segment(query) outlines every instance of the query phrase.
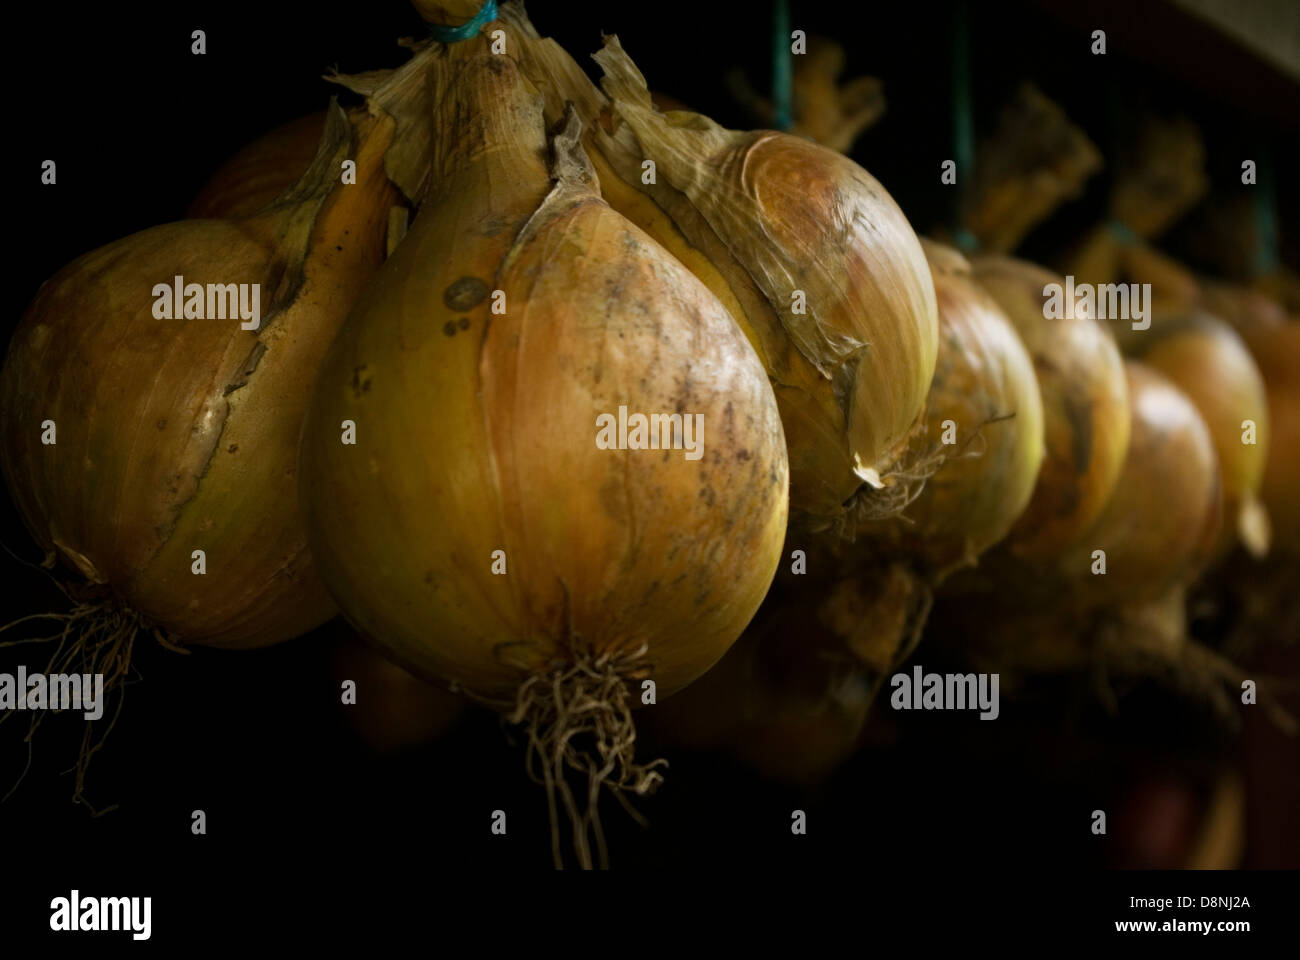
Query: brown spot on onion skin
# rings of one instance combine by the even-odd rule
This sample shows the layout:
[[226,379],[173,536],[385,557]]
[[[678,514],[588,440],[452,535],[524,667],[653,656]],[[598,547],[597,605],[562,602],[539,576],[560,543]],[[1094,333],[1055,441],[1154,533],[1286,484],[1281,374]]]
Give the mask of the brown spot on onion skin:
[[459,312],[468,311],[481,302],[487,297],[488,291],[487,283],[476,277],[466,276],[455,281],[445,289],[443,299],[448,309]]
[[444,324],[443,331],[449,337],[454,337],[457,329],[455,322],[449,320]]

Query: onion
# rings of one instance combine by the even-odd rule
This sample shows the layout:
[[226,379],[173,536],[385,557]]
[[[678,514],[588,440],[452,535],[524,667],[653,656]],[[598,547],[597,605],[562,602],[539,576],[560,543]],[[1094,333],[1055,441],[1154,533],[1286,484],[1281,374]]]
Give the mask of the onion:
[[835,558],[816,557],[817,570],[835,570],[820,613],[875,681],[896,668],[915,648],[928,617],[932,591],[956,569],[974,564],[985,551],[1003,539],[1030,501],[1044,456],[1043,406],[1030,355],[1001,309],[971,280],[969,263],[954,249],[927,241],[925,246],[938,298],[940,327],[939,354],[922,427],[915,435],[908,460],[917,465],[909,482],[917,493],[899,517],[861,524],[853,545],[830,545]]
[[1286,314],[1273,299],[1255,290],[1231,284],[1212,282],[1204,282],[1201,286],[1201,305],[1208,312],[1226,321],[1244,336],[1262,328],[1281,326],[1287,322]]
[[804,600],[778,601],[764,609],[717,666],[653,713],[653,730],[663,741],[696,749],[727,748],[746,764],[771,780],[802,784],[820,782],[852,754],[866,720],[871,699],[869,681],[835,634],[818,622],[815,608]]
[[[1154,601],[1166,596],[1174,585],[1189,583],[1207,560],[1221,521],[1221,476],[1211,432],[1193,402],[1161,373],[1141,363],[1128,360],[1125,365],[1132,411],[1131,437],[1123,470],[1104,509],[1090,530],[1071,548],[1063,552],[1057,563],[1064,577],[1073,583],[1089,604]],[[1105,575],[1094,574],[1095,550],[1105,550]]]
[[354,685],[355,701],[345,703],[340,693],[341,708],[353,729],[370,748],[383,753],[391,753],[427,744],[450,729],[463,712],[466,701],[418,678],[394,664],[360,640],[352,630],[339,622],[333,657],[333,671],[337,685],[351,680]]
[[900,554],[916,560],[935,576],[972,562],[1004,537],[1029,503],[1044,456],[1043,405],[1031,358],[1001,308],[971,280],[970,265],[955,249],[925,241],[938,301],[940,332],[937,365],[928,398],[923,430],[918,436],[916,462],[939,461],[939,465],[901,517],[867,527],[865,533],[873,548],[888,540]]
[[[554,138],[550,169],[539,98],[510,58],[491,54],[483,37],[416,54],[437,104],[431,189],[410,230],[340,334],[319,379],[303,439],[303,488],[313,551],[347,618],[393,659],[419,676],[508,709],[529,730],[530,769],[574,818],[578,860],[591,865],[590,832],[605,858],[594,798],[599,786],[645,793],[659,781],[657,770],[635,764],[629,681],[653,680],[663,698],[709,669],[743,630],[773,579],[785,528],[788,471],[776,403],[758,358],[717,299],[654,241],[602,202],[572,113]],[[703,458],[689,460],[690,450],[600,449],[597,428],[621,409],[702,418]],[[564,778],[566,764],[589,775],[591,807],[581,814]],[[356,444],[340,443],[343,422],[355,425]],[[590,760],[583,743],[589,735],[603,761]]]
[[1062,277],[1025,262],[1002,256],[983,256],[971,260],[974,278],[1006,312],[1033,359],[1044,408],[1045,456],[1032,499],[1009,535],[1007,544],[1012,553],[1024,559],[1048,559],[1078,539],[1096,520],[1113,489],[1123,463],[1129,439],[1128,399],[1122,361],[1111,334],[1076,303],[1061,320],[1044,317],[1048,284],[1065,284]]
[[1300,323],[1293,322],[1283,325],[1256,328],[1245,332],[1245,340],[1264,379],[1271,437],[1260,492],[1273,529],[1272,549],[1285,555],[1300,556]]
[[[1267,552],[1269,541],[1268,515],[1257,499],[1269,450],[1269,414],[1263,378],[1240,336],[1222,321],[1201,312],[1164,318],[1162,334],[1144,343],[1140,356],[1144,363],[1164,374],[1191,399],[1209,427],[1222,473],[1225,516],[1224,547],[1239,539],[1256,557]],[[1247,420],[1253,424],[1252,443],[1245,443]]]
[[[500,11],[523,68],[545,96],[548,118],[555,118],[571,100],[585,123],[586,141],[608,202],[656,238],[715,292],[745,331],[774,383],[789,450],[792,510],[815,528],[835,527],[851,535],[860,517],[896,513],[909,493],[893,474],[906,473],[908,440],[922,410],[935,364],[937,323],[933,286],[920,244],[902,212],[878,182],[847,157],[798,137],[769,131],[729,132],[700,114],[655,111],[643,77],[613,36],[595,56],[604,71],[603,95],[557,43],[541,39],[516,4]],[[655,183],[644,183],[647,160],[655,165]]]
[[[233,648],[259,647],[297,636],[337,612],[315,572],[297,506],[298,437],[311,386],[333,333],[383,256],[385,209],[394,192],[381,167],[393,126],[363,119],[357,132],[336,107],[316,159],[288,202],[251,219],[187,221],[151,228],[84,255],[47,281],[17,328],[0,375],[0,462],[20,513],[52,566],[59,559],[78,574],[77,607],[63,618],[79,642],[61,645],[50,671],[84,661],[109,684],[126,672],[133,637],[142,627],[180,643]],[[154,284],[171,285],[177,275],[189,283],[260,284],[261,329],[241,330],[241,319],[156,318]],[[348,156],[357,159],[357,184],[338,187],[339,163]]]
[[278,127],[248,144],[218,169],[192,202],[185,216],[191,218],[236,218],[250,216],[268,206],[297,181],[307,169],[316,155],[326,121],[326,112],[318,112]]

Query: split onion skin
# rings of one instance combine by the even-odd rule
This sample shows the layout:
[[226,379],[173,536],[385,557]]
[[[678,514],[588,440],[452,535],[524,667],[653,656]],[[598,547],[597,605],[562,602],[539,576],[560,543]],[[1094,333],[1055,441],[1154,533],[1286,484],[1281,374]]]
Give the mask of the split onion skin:
[[1120,353],[1109,331],[1076,306],[1073,318],[1045,319],[1045,284],[1065,284],[1060,276],[1029,263],[1004,256],[980,256],[971,260],[974,278],[1008,315],[1033,359],[1044,410],[1045,454],[1035,490],[1028,507],[1010,531],[1006,544],[1011,553],[1025,560],[1048,560],[1073,543],[1093,525],[1110,496],[1124,462],[1130,431],[1127,382]]
[[[149,622],[187,643],[226,647],[260,647],[304,633],[338,612],[313,568],[297,503],[298,437],[312,385],[335,330],[382,259],[386,210],[394,191],[382,171],[392,125],[368,122],[352,154],[321,152],[321,200],[287,204],[252,219],[187,221],[155,227],[86,254],[45,283],[15,333],[0,381],[6,479],[29,529],[47,553],[58,556],[92,584],[106,584]],[[239,320],[155,319],[152,287],[177,275],[189,282],[261,283],[261,330],[242,331]],[[357,185],[336,189],[338,157],[357,158]],[[40,443],[42,420],[56,421],[57,443]],[[206,552],[206,574],[192,574],[192,550]],[[336,130],[350,129],[340,110]]]
[[[554,192],[539,98],[510,58],[490,55],[480,41],[465,41],[431,57],[444,119],[432,195],[336,341],[319,382],[304,437],[304,493],[314,549],[332,590],[352,622],[412,673],[495,700],[512,700],[521,681],[580,650],[631,655],[643,647],[661,698],[707,670],[742,632],[773,578],[785,528],[788,474],[776,401],[756,356],[717,299],[647,236],[601,201],[576,143],[556,144]],[[622,405],[632,411],[701,413],[705,421],[703,460],[687,461],[681,451],[602,450],[595,444],[597,417]],[[357,445],[340,444],[340,423],[349,418],[357,424]],[[490,290],[506,294],[506,313],[492,315]],[[505,551],[507,574],[491,573],[496,550]]]
[[[1160,372],[1136,361],[1125,362],[1132,407],[1132,433],[1123,471],[1096,524],[1057,561],[1063,576],[1073,584],[1086,605],[1152,603],[1168,596],[1171,588],[1191,582],[1208,561],[1222,521],[1222,480],[1211,432],[1191,399]],[[1105,550],[1106,574],[1092,574],[1093,550]]]
[[190,204],[185,216],[192,219],[232,219],[250,216],[268,207],[299,179],[314,158],[324,130],[327,116],[323,111],[303,117],[274,129],[248,144],[217,170]]
[[[1164,318],[1163,334],[1145,343],[1137,353],[1143,363],[1163,373],[1191,399],[1209,427],[1222,473],[1225,506],[1224,551],[1239,537],[1257,555],[1268,551],[1267,519],[1257,501],[1270,448],[1268,401],[1263,377],[1242,338],[1225,323],[1209,315],[1198,313]],[[1255,444],[1243,444],[1243,423],[1247,420],[1255,422]]]

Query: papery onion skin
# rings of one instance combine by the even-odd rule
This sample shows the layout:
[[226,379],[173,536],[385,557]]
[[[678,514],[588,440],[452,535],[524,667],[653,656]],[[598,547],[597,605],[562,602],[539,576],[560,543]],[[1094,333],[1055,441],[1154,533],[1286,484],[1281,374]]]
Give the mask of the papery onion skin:
[[[553,192],[538,96],[509,57],[478,54],[468,41],[429,58],[440,79],[440,115],[448,119],[432,180],[435,192],[339,336],[320,379],[304,436],[304,490],[314,551],[349,620],[415,674],[493,699],[512,700],[522,680],[583,650],[632,654],[642,648],[662,698],[715,663],[748,622],[772,579],[784,533],[788,476],[780,423],[770,386],[753,351],[715,297],[654,242],[602,202],[576,142],[557,149]],[[628,411],[702,413],[705,457],[690,462],[681,451],[604,450],[596,446],[597,416]],[[357,445],[340,444],[340,422],[355,421]],[[505,314],[490,313],[493,289],[505,293]],[[504,551],[506,575],[491,571],[497,550]]]
[[1073,318],[1045,319],[1046,284],[1065,284],[1062,276],[1010,257],[982,256],[971,259],[973,276],[1007,314],[1032,357],[1044,407],[1045,455],[1033,497],[1006,540],[1010,552],[1026,559],[1048,559],[1072,543],[1095,522],[1112,491],[1123,464],[1129,440],[1128,394],[1122,359],[1110,333],[1076,305]]
[[[1064,578],[1073,583],[1087,604],[1153,602],[1169,595],[1170,588],[1191,582],[1209,558],[1222,520],[1222,483],[1211,432],[1191,399],[1158,371],[1132,360],[1125,363],[1132,409],[1132,432],[1123,471],[1095,525],[1056,562]],[[1105,550],[1105,575],[1093,573],[1095,550]]]
[[[1143,363],[1163,373],[1191,399],[1209,427],[1222,473],[1225,508],[1225,547],[1239,537],[1256,555],[1267,552],[1269,539],[1266,514],[1261,513],[1257,500],[1270,447],[1268,402],[1263,378],[1242,338],[1225,323],[1208,314],[1194,313],[1165,318],[1164,334],[1147,341],[1137,353]],[[1245,421],[1254,423],[1254,443],[1244,443]]]
[[[925,427],[913,442],[945,458],[900,518],[866,526],[863,532],[876,550],[880,541],[892,542],[896,550],[937,574],[971,562],[1004,538],[1030,501],[1044,456],[1043,405],[1032,360],[1004,312],[971,278],[969,262],[952,248],[924,240],[934,280],[939,310],[939,352],[924,419]],[[950,422],[954,429],[954,445],[941,443]]]
[[190,204],[185,216],[195,219],[231,219],[250,216],[267,207],[293,185],[306,170],[315,156],[326,122],[326,113],[322,111],[301,118],[273,129],[245,146],[217,170]]
[[[106,584],[148,621],[186,643],[253,648],[291,638],[337,613],[312,565],[297,504],[298,437],[310,390],[333,333],[382,258],[386,209],[394,190],[383,176],[382,161],[392,125],[370,125],[352,152],[350,126],[339,111],[333,122],[337,146],[323,148],[301,201],[245,221],[187,221],[151,228],[82,256],[46,282],[14,335],[1,379],[5,477],[33,537],[92,583]],[[242,331],[239,319],[156,319],[152,288],[179,275],[194,283],[261,283],[261,330]],[[336,189],[338,164],[345,155],[358,158],[357,184]],[[57,443],[46,447],[39,441],[44,419],[56,421]],[[192,573],[192,551],[205,550],[206,573]]]

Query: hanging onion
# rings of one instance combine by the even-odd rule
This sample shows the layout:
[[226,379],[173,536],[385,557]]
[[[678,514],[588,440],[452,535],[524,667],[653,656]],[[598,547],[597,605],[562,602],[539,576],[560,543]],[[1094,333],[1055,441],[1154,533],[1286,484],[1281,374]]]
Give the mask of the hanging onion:
[[[579,862],[591,865],[590,833],[601,839],[595,804],[581,814],[564,778],[566,764],[617,790],[646,792],[659,774],[635,763],[630,681],[653,680],[664,697],[706,671],[741,633],[772,580],[785,527],[787,472],[779,415],[762,366],[720,302],[654,241],[602,202],[572,114],[554,138],[550,167],[539,97],[508,56],[493,55],[485,36],[416,55],[432,92],[435,153],[429,191],[408,234],[340,333],[320,378],[303,439],[303,487],[313,548],[333,593],[352,622],[399,663],[418,675],[503,706],[530,732],[530,769],[570,810]],[[630,433],[631,414],[681,415],[675,449],[638,449]],[[629,415],[627,442],[608,450],[610,420]],[[590,759],[579,733],[594,738],[603,761]],[[692,459],[690,421],[701,457]]]
[[[110,684],[127,670],[132,639],[142,626],[181,643],[236,648],[263,646],[299,635],[337,611],[314,570],[297,506],[298,437],[311,386],[335,330],[383,257],[385,210],[394,191],[381,169],[393,125],[359,117],[357,129],[334,107],[318,156],[285,203],[250,219],[187,221],[151,228],[84,255],[45,283],[15,332],[0,379],[1,463],[20,513],[51,565],[60,560],[77,575],[70,591],[80,602],[65,618],[77,643],[61,645],[51,671],[86,662]],[[227,287],[221,293],[224,320],[212,294],[186,294],[168,318],[161,292],[171,294],[180,277],[187,284],[244,284],[250,308],[255,285],[260,297],[260,328],[249,330]],[[340,163],[356,159],[356,185],[339,185]]]
[[1003,312],[971,279],[968,261],[952,248],[928,241],[924,242],[939,302],[939,354],[921,430],[915,431],[909,456],[919,493],[898,517],[860,524],[854,544],[829,544],[835,558],[808,554],[826,588],[821,614],[874,682],[880,680],[904,661],[919,641],[929,613],[932,591],[956,569],[974,564],[985,551],[1003,539],[1030,501],[1044,456],[1043,406],[1030,355]]
[[851,755],[867,719],[871,687],[859,664],[848,655],[837,635],[819,623],[814,605],[801,601],[777,600],[764,609],[717,666],[653,713],[653,730],[664,742],[694,749],[727,748],[763,776],[777,781],[807,784],[822,780]]
[[1085,311],[1081,303],[1061,304],[1060,317],[1047,317],[1050,284],[1065,285],[1062,277],[1028,263],[999,255],[972,259],[973,277],[1005,311],[1033,359],[1044,408],[1045,455],[1033,497],[1007,538],[1011,552],[1025,559],[1049,558],[1072,543],[1095,522],[1111,493],[1122,466],[1129,439],[1128,399],[1122,361],[1111,334]]
[[333,670],[336,683],[342,685],[350,682],[353,686],[339,695],[341,707],[350,725],[368,746],[379,752],[391,753],[427,744],[450,729],[463,712],[466,701],[414,676],[391,662],[359,639],[355,633],[340,620],[334,632]]
[[1225,516],[1223,548],[1238,540],[1257,557],[1267,552],[1270,538],[1268,515],[1258,498],[1270,446],[1268,405],[1263,379],[1242,338],[1223,322],[1203,312],[1162,318],[1161,334],[1142,342],[1138,353],[1144,364],[1164,374],[1192,400],[1209,428],[1222,472]]
[[937,323],[933,286],[920,244],[902,212],[879,183],[847,157],[798,137],[770,131],[730,132],[700,114],[656,111],[643,77],[613,36],[595,56],[604,71],[603,95],[557,43],[541,39],[516,3],[500,8],[512,49],[519,50],[523,67],[545,96],[548,118],[555,118],[570,100],[584,120],[586,141],[608,202],[656,238],[715,292],[752,341],[774,384],[789,447],[792,509],[817,528],[833,526],[850,535],[861,517],[896,514],[913,490],[902,481],[909,436],[922,410],[935,363]]
[[217,170],[191,203],[186,215],[190,218],[236,218],[250,216],[268,206],[297,181],[308,168],[316,154],[326,122],[326,113],[319,112],[277,127],[244,147]]
[[1300,555],[1300,321],[1281,325],[1262,327],[1246,332],[1245,339],[1264,380],[1267,397],[1270,438],[1260,493],[1273,529],[1273,549],[1291,556]]
[[914,461],[936,463],[933,475],[899,518],[868,526],[864,531],[870,542],[891,541],[899,554],[914,559],[934,576],[971,562],[1004,537],[1030,502],[1044,454],[1043,405],[1031,358],[1001,308],[971,280],[970,264],[954,249],[925,240],[925,247],[935,284],[939,314],[939,348],[935,374],[928,397],[923,430],[916,436]]
[[[81,257],[45,284],[15,334],[0,383],[4,399],[4,474],[37,541],[93,584],[106,584],[149,621],[191,643],[246,647],[287,639],[325,620],[334,611],[314,574],[296,508],[297,436],[311,385],[334,330],[381,258],[384,218],[374,212],[393,191],[381,172],[391,127],[367,121],[355,148],[350,124],[337,111],[318,158],[297,189],[297,202],[244,221],[188,221],[152,228]],[[155,283],[170,286],[177,275],[189,282],[260,284],[262,311],[260,330],[241,330],[241,319],[157,318]],[[357,185],[337,186],[340,160],[357,158]],[[206,574],[192,574],[192,551],[204,548]],[[41,443],[44,420],[52,421],[55,443]]]
[[1185,590],[1207,562],[1221,523],[1221,486],[1211,433],[1192,402],[1160,373],[1133,360],[1125,363],[1132,412],[1131,438],[1122,472],[1099,518],[1077,542],[1050,562],[1034,567],[1025,580],[1001,583],[1002,592],[989,595],[978,618],[970,617],[971,597],[949,598],[939,606],[938,623],[982,668],[1034,674],[1078,670],[1096,666],[1139,675],[1173,673],[1178,682],[1197,685],[1213,698],[1223,697],[1214,681],[1231,669],[1203,648],[1187,643]]
[[[1090,530],[1058,559],[1057,566],[1089,604],[1150,601],[1164,597],[1172,586],[1189,583],[1207,560],[1221,523],[1222,479],[1210,429],[1192,401],[1160,372],[1141,363],[1128,360],[1125,365],[1132,411],[1132,431],[1123,470],[1104,509]],[[1104,551],[1104,574],[1099,572],[1097,550]]]

